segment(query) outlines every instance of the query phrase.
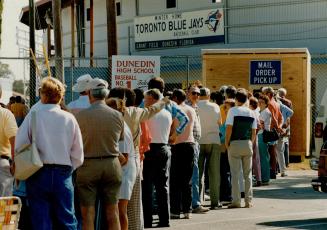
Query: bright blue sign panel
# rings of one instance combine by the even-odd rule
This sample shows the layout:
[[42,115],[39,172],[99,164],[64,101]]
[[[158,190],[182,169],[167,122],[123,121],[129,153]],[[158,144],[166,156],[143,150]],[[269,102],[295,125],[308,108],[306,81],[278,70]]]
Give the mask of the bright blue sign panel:
[[263,60],[259,61],[251,61],[250,64],[250,85],[277,85],[281,84],[281,61]]

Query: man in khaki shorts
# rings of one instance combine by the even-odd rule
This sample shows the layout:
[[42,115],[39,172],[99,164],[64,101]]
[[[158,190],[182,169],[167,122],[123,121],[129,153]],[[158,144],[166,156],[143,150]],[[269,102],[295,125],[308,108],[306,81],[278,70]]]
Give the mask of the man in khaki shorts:
[[123,157],[118,149],[118,142],[123,139],[124,129],[124,120],[120,112],[114,110],[107,106],[104,100],[108,94],[108,83],[102,79],[95,78],[89,82],[88,89],[88,94],[91,105],[88,109],[83,110],[76,115],[82,134],[84,146],[85,159],[84,163],[77,171],[77,176],[76,181],[81,207],[83,226],[84,230],[94,230],[95,210],[95,204],[97,195],[101,199],[104,204],[106,222],[110,229],[120,229],[118,207],[119,194],[122,177],[122,172],[119,157]]

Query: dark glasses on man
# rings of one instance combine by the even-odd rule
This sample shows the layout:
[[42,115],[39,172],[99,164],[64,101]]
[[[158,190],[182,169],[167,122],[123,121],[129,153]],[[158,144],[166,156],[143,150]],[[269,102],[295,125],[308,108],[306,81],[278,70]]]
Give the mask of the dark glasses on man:
[[199,97],[200,94],[196,92],[192,92],[192,95],[198,95]]

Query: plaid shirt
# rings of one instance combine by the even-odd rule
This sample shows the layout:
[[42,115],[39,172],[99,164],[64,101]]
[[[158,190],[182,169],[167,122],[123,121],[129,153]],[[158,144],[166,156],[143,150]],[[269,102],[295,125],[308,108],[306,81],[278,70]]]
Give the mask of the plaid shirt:
[[196,142],[200,142],[199,141],[201,137],[201,127],[198,111],[198,106],[196,105],[193,106],[191,101],[187,100],[185,103],[190,106],[195,110],[196,114],[196,119],[199,121],[194,123],[193,133],[194,139]]

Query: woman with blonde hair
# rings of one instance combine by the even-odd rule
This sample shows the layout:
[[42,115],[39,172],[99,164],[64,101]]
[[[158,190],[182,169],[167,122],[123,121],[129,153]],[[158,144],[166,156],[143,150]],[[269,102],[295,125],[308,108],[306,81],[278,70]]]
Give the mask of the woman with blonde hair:
[[31,121],[32,113],[35,113],[36,119],[36,144],[39,154],[44,166],[38,171],[26,180],[27,199],[29,203],[32,226],[33,229],[52,229],[54,222],[53,217],[56,216],[56,227],[60,227],[63,229],[77,229],[77,224],[74,207],[74,189],[72,181],[72,171],[82,165],[84,158],[82,138],[79,126],[74,116],[68,112],[61,110],[60,105],[64,95],[65,89],[62,83],[56,79],[48,77],[42,81],[40,92],[41,102],[36,110],[28,114],[19,129],[16,137],[15,150],[20,149],[23,145],[32,143],[32,132]]

